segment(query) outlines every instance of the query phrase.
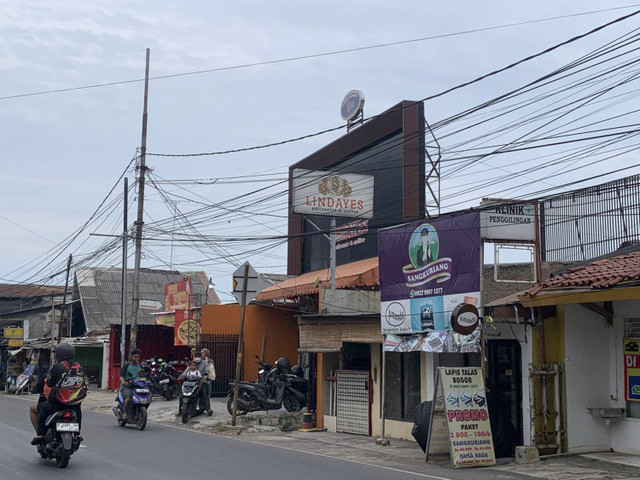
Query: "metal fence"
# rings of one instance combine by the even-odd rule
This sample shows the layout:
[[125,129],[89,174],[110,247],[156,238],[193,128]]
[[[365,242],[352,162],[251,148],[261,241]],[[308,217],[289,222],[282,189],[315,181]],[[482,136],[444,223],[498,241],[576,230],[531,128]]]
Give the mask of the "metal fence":
[[640,174],[614,181],[541,200],[540,216],[541,222],[541,252],[543,261],[558,262],[574,262],[586,260],[610,253],[621,247],[640,242]]
[[229,390],[229,381],[234,380],[239,335],[235,334],[203,334],[201,337],[201,348],[205,348],[209,349],[216,371],[216,378],[213,382],[212,391],[212,396],[224,396]]

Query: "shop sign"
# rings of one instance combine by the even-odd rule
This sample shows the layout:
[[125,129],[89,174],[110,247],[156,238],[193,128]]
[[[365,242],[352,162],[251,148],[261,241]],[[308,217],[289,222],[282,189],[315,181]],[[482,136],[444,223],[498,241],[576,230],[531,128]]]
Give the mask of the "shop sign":
[[460,303],[481,307],[480,284],[480,257],[481,247],[479,214],[475,212],[462,215],[432,219],[428,222],[416,222],[379,231],[378,238],[381,305],[381,333],[406,334],[437,331],[451,331],[451,314]]
[[19,339],[23,339],[23,328],[4,328],[4,338]]
[[536,237],[535,228],[535,205],[511,202],[482,201],[481,204],[482,209],[480,214],[481,222],[481,234],[482,238],[487,240],[522,241],[535,241]]
[[373,218],[374,187],[374,176],[324,171],[314,171],[303,169],[295,169],[293,173],[292,209],[296,213],[322,215],[340,217]]
[[469,335],[476,329],[479,323],[479,316],[477,308],[471,304],[461,303],[453,310],[451,317],[451,326],[454,331],[463,335]]
[[640,339],[630,338],[624,338],[624,354],[625,376],[625,396],[627,401],[633,401],[640,402]]
[[199,342],[201,331],[201,326],[198,318],[196,318],[192,315],[193,311],[187,310],[176,310],[175,313],[174,340],[174,346],[196,346]]
[[191,305],[192,297],[192,283],[190,278],[189,278],[175,282],[169,284],[165,284],[164,291],[164,311],[169,312],[184,309],[189,309],[193,306]]
[[342,119],[346,121],[350,121],[355,119],[362,112],[365,100],[363,91],[357,90],[350,90],[345,96],[342,101],[340,111]]
[[8,347],[22,347],[23,345],[23,339],[19,338],[21,339],[10,338],[9,340],[8,338]]
[[[492,466],[496,464],[483,377],[481,369],[476,367],[438,367],[438,376],[433,405],[441,405],[440,410],[443,414],[447,426],[449,441],[449,449],[452,465],[456,468],[463,467]],[[438,418],[438,408],[434,408],[432,412],[432,420]],[[427,450],[427,456],[431,450],[428,443]]]

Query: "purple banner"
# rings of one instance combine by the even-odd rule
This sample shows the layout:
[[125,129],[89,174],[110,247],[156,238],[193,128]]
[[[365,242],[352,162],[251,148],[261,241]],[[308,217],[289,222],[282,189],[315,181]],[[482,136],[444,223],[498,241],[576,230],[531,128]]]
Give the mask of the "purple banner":
[[388,333],[408,333],[450,329],[449,315],[460,302],[480,306],[480,259],[481,245],[479,213],[474,212],[461,215],[422,221],[379,231],[378,238],[381,303],[382,331]]

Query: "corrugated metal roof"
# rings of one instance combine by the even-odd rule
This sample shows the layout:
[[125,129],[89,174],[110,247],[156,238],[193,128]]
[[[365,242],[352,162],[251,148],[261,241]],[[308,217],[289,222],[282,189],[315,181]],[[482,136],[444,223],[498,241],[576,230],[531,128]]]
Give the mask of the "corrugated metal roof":
[[[74,299],[79,294],[85,321],[87,332],[104,331],[110,329],[111,325],[121,325],[122,281],[122,268],[113,268],[88,267],[75,269]],[[204,272],[182,272],[145,269],[141,269],[139,280],[140,300],[156,301],[164,306],[164,284],[172,283],[189,277],[192,281],[194,305],[199,306],[206,303],[211,304],[219,304],[220,300],[214,290],[208,287],[208,278]],[[134,274],[134,269],[127,269],[127,289],[126,316],[127,324],[131,324]],[[141,325],[155,325],[154,310],[139,309],[137,323]],[[156,311],[162,311],[162,307]]]
[[[310,272],[288,279],[271,287],[266,288],[256,297],[256,301],[262,301],[286,298],[317,293],[320,289],[329,288],[329,269],[317,270],[319,271]],[[341,289],[357,287],[369,287],[379,285],[379,278],[378,257],[375,257],[342,265],[336,267],[336,288]]]

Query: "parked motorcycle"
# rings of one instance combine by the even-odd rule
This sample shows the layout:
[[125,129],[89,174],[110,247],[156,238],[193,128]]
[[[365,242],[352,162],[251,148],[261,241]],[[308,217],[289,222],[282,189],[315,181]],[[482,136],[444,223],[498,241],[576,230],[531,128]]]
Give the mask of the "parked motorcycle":
[[74,410],[66,409],[51,414],[46,421],[46,430],[42,442],[37,446],[37,450],[41,457],[45,459],[55,459],[57,468],[67,468],[71,455],[78,450],[81,442],[80,429],[76,414]]
[[[291,373],[288,359],[280,358],[275,363],[274,367],[262,377],[264,381],[253,382],[241,381],[238,385],[238,396],[236,414],[244,415],[252,411],[268,410],[277,410],[284,406],[287,411],[292,412],[300,411],[306,403],[306,394],[307,388],[305,379]],[[233,403],[235,382],[230,382],[231,389],[227,396],[227,411],[233,415]],[[304,381],[304,390],[301,386]]]
[[132,395],[127,407],[127,419],[124,418],[124,399],[120,390],[117,397],[118,405],[112,409],[117,418],[119,425],[124,427],[127,423],[134,424],[138,430],[144,430],[147,423],[147,409],[152,400],[152,395],[149,388],[150,382],[144,378],[138,377],[130,382],[130,387]]
[[203,402],[201,391],[208,376],[196,378],[187,376],[182,379],[180,400],[179,401],[179,413],[181,417],[182,423],[186,423],[190,417],[194,417],[206,411],[210,415],[211,410],[207,411]]
[[170,400],[176,397],[180,394],[180,386],[177,380],[177,374],[175,368],[175,362],[166,363],[162,362],[158,374],[158,383],[162,389],[162,394],[166,400]]

